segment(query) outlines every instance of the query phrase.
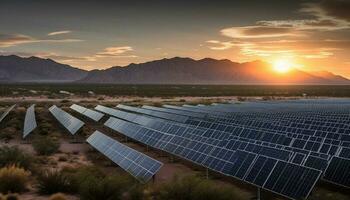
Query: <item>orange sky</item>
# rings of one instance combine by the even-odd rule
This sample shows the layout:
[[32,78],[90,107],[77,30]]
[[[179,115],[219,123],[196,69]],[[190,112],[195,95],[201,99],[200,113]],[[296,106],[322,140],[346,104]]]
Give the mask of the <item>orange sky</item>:
[[[28,0],[26,4],[17,0],[2,3],[0,10],[0,54],[4,55],[15,54],[21,56],[36,56],[53,59],[59,62],[89,70],[94,69],[103,69],[113,66],[123,66],[133,63],[139,63],[159,59],[179,56],[197,59],[208,57],[219,59],[229,59],[236,62],[243,62],[255,60],[262,60],[270,62],[277,60],[287,60],[295,67],[308,71],[320,71],[325,70],[350,78],[350,1],[344,0],[282,0],[250,1],[185,1],[181,0],[174,2],[162,1],[131,3],[121,3],[117,1],[111,1],[100,3],[93,1],[88,1],[83,3],[67,1],[38,3]],[[65,9],[64,15],[59,11]]]

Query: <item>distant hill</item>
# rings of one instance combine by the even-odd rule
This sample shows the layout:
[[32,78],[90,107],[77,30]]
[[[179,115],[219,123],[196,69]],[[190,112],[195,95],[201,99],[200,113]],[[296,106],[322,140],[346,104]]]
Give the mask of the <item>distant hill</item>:
[[79,80],[83,78],[87,75],[87,71],[86,71],[66,65],[58,63],[50,59],[44,59],[36,57],[23,58],[15,55],[9,56],[0,56],[0,81],[3,82],[69,82]]
[[233,62],[229,60],[219,60],[208,58],[197,60],[177,57],[168,59],[157,60],[149,62],[137,64],[133,64],[123,67],[116,66],[105,70],[99,70],[85,71],[71,66],[58,63],[50,59],[45,59],[34,57],[24,58],[16,56],[0,56],[0,81],[5,82],[66,82],[89,83],[137,84],[325,84],[350,84],[350,80],[338,75],[335,75],[329,72],[314,72],[310,73],[298,70],[294,70],[285,74],[279,74],[273,71],[269,64],[259,61],[240,63]]
[[227,60],[218,60],[207,58],[199,60],[195,60],[188,58],[184,58],[174,57],[176,58],[158,60],[139,64],[131,64],[125,67],[114,67],[104,70],[96,70],[90,71],[88,75],[78,82],[99,83],[137,84],[350,84],[349,80],[343,77],[335,75],[331,73],[313,74],[298,70],[294,70],[285,74],[279,74],[271,70],[271,66],[269,64],[259,61],[243,63],[238,63]]

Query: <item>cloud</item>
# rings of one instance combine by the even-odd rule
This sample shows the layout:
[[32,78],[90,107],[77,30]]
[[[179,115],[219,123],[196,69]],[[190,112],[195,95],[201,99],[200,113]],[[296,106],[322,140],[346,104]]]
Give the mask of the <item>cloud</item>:
[[292,32],[295,30],[289,27],[273,26],[262,26],[256,25],[254,26],[249,26],[235,27],[227,28],[223,29],[220,31],[222,35],[233,38],[262,38],[279,37],[296,35],[296,33]]
[[120,47],[108,47],[103,50],[105,51],[99,52],[95,55],[97,56],[104,57],[111,57],[120,56],[125,53],[128,52],[133,51],[133,48],[129,46],[122,46]]
[[213,40],[209,40],[205,42],[211,45],[208,47],[212,50],[223,50],[232,49],[230,48],[237,46],[235,47],[239,47],[248,46],[252,44],[250,42],[232,41],[223,41]]
[[350,22],[350,1],[346,0],[324,0],[326,1],[322,1],[319,5],[326,15],[334,17],[338,19],[345,20],[349,22]]
[[229,49],[234,46],[233,42],[222,42],[215,40],[210,40],[205,42],[207,42],[207,43],[215,45],[216,46],[210,46],[209,48],[213,50],[224,50]]
[[25,35],[21,34],[1,34],[0,32],[0,47],[10,47],[19,45],[23,44],[34,43],[38,43],[42,42],[49,43],[61,43],[80,42],[84,40],[76,39],[37,39],[30,36]]
[[262,21],[258,21],[257,24],[261,26],[268,27],[289,27],[289,28],[299,32],[300,34],[302,31],[309,30],[336,30],[345,29],[349,28],[349,24],[345,23],[342,21],[331,19],[306,19],[302,20],[278,20]]
[[48,36],[53,36],[58,35],[71,33],[73,31],[67,30],[62,30],[64,31],[59,31],[48,33]]
[[1,34],[0,32],[0,47],[9,47],[14,46],[20,44],[31,43],[36,40],[35,39],[31,37],[25,35],[17,34]]
[[349,13],[350,7],[350,1],[346,0],[324,0],[318,3],[309,3],[303,4],[303,6],[301,10],[301,12],[307,13],[311,15],[316,16],[319,18],[324,19],[333,19],[342,20],[348,22],[350,22],[350,11]]

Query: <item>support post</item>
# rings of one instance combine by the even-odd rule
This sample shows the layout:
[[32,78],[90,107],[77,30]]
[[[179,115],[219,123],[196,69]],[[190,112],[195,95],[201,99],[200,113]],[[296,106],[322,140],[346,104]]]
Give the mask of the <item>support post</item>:
[[261,190],[259,186],[257,189],[257,198],[255,199],[260,200],[261,200],[261,195],[260,194]]
[[209,179],[209,171],[207,167],[206,170],[206,179]]

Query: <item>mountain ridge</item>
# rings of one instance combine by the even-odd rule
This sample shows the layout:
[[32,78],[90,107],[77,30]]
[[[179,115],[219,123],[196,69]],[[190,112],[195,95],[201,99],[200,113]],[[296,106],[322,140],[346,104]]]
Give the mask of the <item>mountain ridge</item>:
[[296,69],[284,74],[279,74],[273,71],[269,64],[259,60],[242,63],[233,62],[227,59],[223,59],[219,60],[211,58],[205,58],[197,60],[190,58],[182,57],[166,58],[137,64],[133,63],[126,66],[114,66],[107,69],[87,71],[73,67],[69,65],[59,63],[51,59],[38,58],[33,56],[25,58],[14,55],[8,56],[0,56],[0,82],[63,82],[86,83],[136,84],[300,84],[330,84],[346,85],[350,84],[350,80],[327,71],[319,72],[306,72]]

